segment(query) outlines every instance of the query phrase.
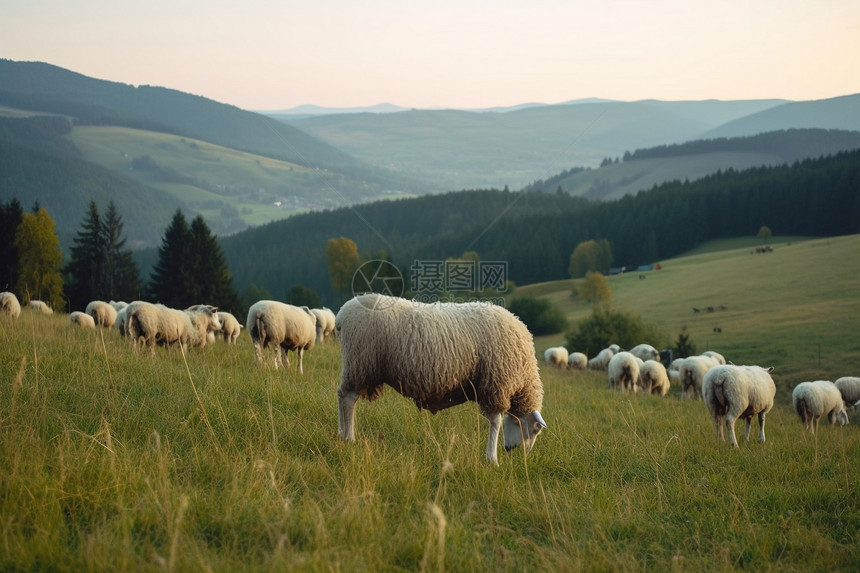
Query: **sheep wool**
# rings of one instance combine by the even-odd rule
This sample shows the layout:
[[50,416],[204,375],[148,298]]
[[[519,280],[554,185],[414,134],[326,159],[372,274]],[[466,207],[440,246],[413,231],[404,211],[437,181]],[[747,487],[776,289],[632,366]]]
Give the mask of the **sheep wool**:
[[92,301],[86,306],[85,313],[93,318],[96,325],[108,328],[113,327],[116,321],[117,309],[112,305],[103,301],[95,300],[97,301]]
[[738,447],[734,427],[736,419],[741,418],[745,420],[745,441],[749,442],[752,416],[758,415],[760,431],[759,442],[765,443],[765,416],[773,408],[776,386],[770,375],[773,369],[755,366],[719,365],[708,370],[703,379],[702,388],[702,396],[713,419],[716,437],[725,442],[723,420],[730,437],[730,445],[734,448]]
[[613,355],[609,362],[608,368],[609,384],[609,389],[616,389],[622,391],[637,391],[639,387],[640,367],[640,360],[630,352],[622,351]]
[[578,370],[585,370],[588,365],[588,361],[587,357],[584,353],[578,352],[573,352],[569,354],[568,361],[568,368]]
[[213,333],[213,338],[216,338],[221,335],[227,343],[235,344],[240,334],[242,326],[233,314],[223,311],[219,311],[216,313],[221,324],[221,328]]
[[679,376],[680,383],[682,387],[682,395],[696,399],[702,395],[703,381],[705,374],[711,369],[719,365],[718,359],[712,357],[699,355],[700,356],[691,356],[684,359],[678,364]]
[[640,368],[639,383],[644,392],[661,396],[666,396],[670,389],[670,382],[667,371],[661,362],[654,360],[646,360]]
[[285,368],[289,367],[289,350],[295,350],[298,356],[299,373],[303,373],[303,352],[312,349],[316,340],[316,317],[307,306],[299,307],[271,300],[263,300],[257,302],[249,309],[246,322],[246,327],[254,345],[257,362],[263,364],[262,350],[268,346],[272,346],[275,354],[274,363],[276,370],[282,363],[281,349],[287,354]]
[[658,350],[652,346],[647,344],[640,344],[630,349],[630,353],[644,361],[651,360],[659,360],[660,354]]
[[588,368],[591,370],[607,370],[610,361],[616,351],[613,351],[612,347],[609,347],[602,350],[594,357],[588,361]]
[[5,291],[0,293],[0,316],[4,316],[12,319],[16,319],[20,316],[21,308],[19,300],[14,293]]
[[385,383],[404,396],[413,399],[417,407],[434,412],[473,400],[491,424],[486,452],[487,460],[496,464],[499,430],[503,425],[506,451],[523,444],[526,453],[530,450],[539,432],[546,426],[540,414],[543,392],[531,334],[518,318],[502,307],[484,303],[442,303],[428,304],[373,293],[358,296],[345,303],[336,316],[336,330],[341,342],[342,372],[338,391],[339,413],[339,435],[346,441],[354,440],[354,407],[359,396],[372,401],[382,395]]
[[335,329],[335,315],[331,310],[326,307],[310,309],[316,318],[316,343],[321,344],[333,334]]
[[71,325],[75,325],[87,329],[95,329],[96,324],[92,316],[84,312],[78,311],[73,311],[69,316]]
[[800,382],[794,389],[792,393],[792,402],[794,409],[799,416],[805,427],[815,434],[822,416],[827,416],[832,426],[838,422],[841,426],[848,424],[848,416],[841,392],[834,382],[823,380],[807,382]]
[[30,309],[40,312],[44,314],[53,314],[53,310],[48,304],[43,301],[39,300],[30,300],[27,306]]
[[566,348],[560,346],[558,347],[551,347],[546,349],[544,353],[544,359],[547,364],[560,369],[568,367],[569,354]]
[[841,393],[844,402],[851,405],[855,405],[858,400],[860,400],[860,377],[845,376],[837,379],[834,383]]

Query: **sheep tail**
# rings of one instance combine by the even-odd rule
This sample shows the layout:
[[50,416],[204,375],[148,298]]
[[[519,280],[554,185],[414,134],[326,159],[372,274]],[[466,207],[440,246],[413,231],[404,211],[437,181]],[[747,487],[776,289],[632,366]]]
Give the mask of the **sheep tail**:
[[726,402],[723,388],[723,384],[725,380],[722,377],[714,381],[714,397],[721,407],[726,407]]
[[801,420],[805,421],[812,418],[811,411],[804,397],[801,397],[796,401],[795,406],[797,414],[801,417]]
[[267,333],[265,323],[259,314],[255,319],[255,327],[259,341],[261,346],[265,346],[265,342],[267,337]]

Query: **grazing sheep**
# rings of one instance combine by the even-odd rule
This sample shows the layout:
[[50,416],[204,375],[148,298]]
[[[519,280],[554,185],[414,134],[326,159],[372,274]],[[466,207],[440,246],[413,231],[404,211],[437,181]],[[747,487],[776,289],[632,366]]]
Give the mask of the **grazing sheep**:
[[0,293],[0,316],[5,316],[15,320],[20,316],[21,308],[19,301],[14,293],[5,291]]
[[79,326],[82,328],[95,329],[96,324],[92,316],[84,312],[78,311],[73,311],[70,315],[70,324]]
[[85,312],[94,319],[96,325],[108,328],[113,327],[116,321],[117,309],[107,302],[97,300],[89,303],[86,308]]
[[615,352],[610,348],[606,348],[602,350],[594,357],[588,361],[588,368],[591,370],[607,370],[609,363]]
[[206,345],[208,332],[220,329],[220,325],[215,308],[207,305],[198,305],[187,310],[172,309],[160,304],[154,304],[142,301],[136,301],[128,305],[126,312],[127,329],[135,347],[142,344],[150,347],[151,355],[155,355],[155,344],[163,345],[169,348],[178,342],[185,347],[202,347]]
[[544,353],[544,359],[547,364],[560,369],[568,367],[568,361],[569,355],[566,348],[560,346],[558,347],[551,347],[546,349]]
[[673,360],[670,364],[667,369],[667,374],[671,385],[680,385],[680,366],[684,358],[678,358]]
[[40,312],[44,314],[53,314],[53,309],[49,306],[43,301],[39,300],[32,300],[27,304],[27,308]]
[[711,369],[719,365],[718,360],[709,356],[691,356],[684,359],[678,364],[679,370],[679,379],[682,389],[682,395],[696,399],[701,395],[704,376]]
[[588,361],[587,357],[584,353],[578,352],[571,352],[568,357],[568,368],[578,370],[585,370],[588,365]]
[[217,315],[222,327],[218,330],[213,332],[211,341],[219,337],[223,337],[226,342],[231,344],[235,344],[243,327],[238,321],[234,315],[225,311],[218,311]]
[[666,396],[670,389],[670,382],[667,371],[660,361],[652,360],[646,360],[640,368],[639,379],[639,384],[644,392],[661,396]]
[[303,351],[312,349],[316,340],[316,317],[307,306],[298,307],[276,301],[263,300],[257,302],[249,309],[246,324],[246,328],[253,342],[258,363],[263,363],[262,349],[268,346],[273,346],[275,355],[274,364],[276,369],[283,364],[281,354],[282,347],[286,355],[285,367],[289,367],[289,350],[297,351],[299,372],[303,374]]
[[647,344],[640,344],[630,349],[630,353],[644,361],[651,360],[659,360],[660,354],[658,350],[652,346]]
[[127,314],[129,305],[125,304],[127,305],[117,311],[117,316],[114,323],[114,326],[122,337],[126,337],[128,333],[127,326]]
[[609,348],[613,353],[614,354],[620,352],[621,350],[620,346],[617,344],[611,344],[606,348]]
[[850,405],[855,405],[860,399],[860,377],[853,377],[848,376],[839,378],[834,382],[842,395],[843,401]]
[[702,385],[702,396],[714,421],[715,436],[724,442],[723,419],[730,438],[730,445],[734,448],[738,447],[734,427],[736,419],[741,418],[745,420],[745,442],[749,442],[752,416],[758,415],[760,430],[759,443],[765,443],[765,416],[773,408],[776,387],[770,375],[774,368],[766,369],[756,366],[716,365],[705,374]]
[[842,425],[848,424],[848,417],[842,395],[839,389],[833,382],[824,380],[799,383],[792,392],[792,403],[795,410],[806,428],[811,430],[814,435],[817,431],[820,418],[826,414],[832,426],[838,422]]
[[114,301],[112,300],[108,303],[118,312],[127,307],[129,303],[122,301]]
[[715,359],[719,365],[723,365],[727,364],[727,362],[723,355],[714,351],[709,350],[701,353],[702,356],[706,356]]
[[336,329],[341,342],[342,372],[338,390],[339,418],[338,433],[343,440],[354,441],[354,408],[359,396],[372,401],[382,395],[385,383],[404,396],[413,399],[417,407],[433,412],[474,400],[491,425],[485,455],[491,463],[498,464],[497,449],[500,428],[504,425],[504,442],[507,452],[522,444],[526,452],[530,451],[539,433],[546,425],[540,414],[543,392],[531,333],[520,320],[503,307],[479,302],[426,304],[372,293],[353,298],[342,307],[336,317]]
[[311,309],[311,312],[316,316],[316,343],[321,344],[334,333],[335,327],[335,315],[331,310],[326,307]]
[[640,370],[640,363],[636,356],[625,350],[613,355],[608,365],[609,389],[617,389],[621,391],[637,391],[638,389]]

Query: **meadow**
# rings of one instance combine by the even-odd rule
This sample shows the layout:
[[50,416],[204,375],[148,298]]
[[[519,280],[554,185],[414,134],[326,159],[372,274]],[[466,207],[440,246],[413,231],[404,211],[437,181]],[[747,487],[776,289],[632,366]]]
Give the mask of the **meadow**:
[[[336,389],[341,361],[337,341],[318,346],[305,355],[303,376],[293,366],[285,371],[255,364],[251,342],[244,332],[235,346],[219,343],[186,353],[158,349],[155,357],[137,354],[113,331],[92,333],[69,326],[67,315],[42,316],[25,310],[17,322],[0,321],[0,570],[183,571],[476,571],[480,570],[625,571],[725,571],[737,569],[793,571],[844,571],[860,569],[860,512],[858,468],[860,428],[823,426],[816,437],[805,430],[790,406],[790,386],[809,374],[830,378],[859,372],[857,257],[860,236],[778,244],[772,254],[751,255],[747,247],[705,252],[666,262],[644,280],[632,273],[611,279],[616,304],[660,319],[667,330],[685,325],[701,351],[712,347],[736,362],[771,363],[780,392],[767,421],[767,443],[742,443],[736,452],[714,439],[712,423],[701,401],[681,400],[675,388],[667,399],[609,392],[604,373],[559,371],[540,365],[545,392],[543,415],[549,425],[527,458],[521,450],[500,454],[497,468],[482,459],[488,424],[472,403],[431,415],[389,389],[378,402],[357,404],[356,443],[343,443],[337,436]],[[558,299],[572,318],[589,311],[558,284],[524,287]],[[691,306],[726,305],[723,311],[692,313]],[[710,328],[718,314],[724,331],[717,339]],[[815,353],[797,351],[825,344],[819,365]],[[536,340],[538,353],[558,338]]]

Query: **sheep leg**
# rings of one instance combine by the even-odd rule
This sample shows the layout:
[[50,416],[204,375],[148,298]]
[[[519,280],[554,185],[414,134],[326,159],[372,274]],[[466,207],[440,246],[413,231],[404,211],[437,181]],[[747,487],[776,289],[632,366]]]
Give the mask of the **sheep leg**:
[[714,423],[715,438],[719,440],[724,442],[725,438],[723,430],[723,417],[718,415],[713,417]]
[[256,359],[259,365],[263,363],[262,348],[262,344],[259,340],[254,342],[254,347]]
[[745,419],[745,439],[746,443],[750,442],[749,438],[751,429],[751,423],[752,419],[753,418],[749,417]]
[[299,373],[303,375],[303,353],[304,349],[301,347],[297,349],[298,359],[298,365]]
[[356,402],[360,394],[354,391],[343,391],[340,387],[338,390],[338,433],[341,438],[346,441],[355,441],[354,430],[354,411]]
[[498,439],[502,421],[502,414],[497,412],[489,415],[485,414],[485,416],[488,420],[490,425],[489,431],[489,435],[486,450],[486,459],[495,465],[498,465],[497,451],[498,445]]
[[765,421],[766,413],[762,412],[758,414],[760,429],[759,443],[765,443]]
[[734,428],[735,424],[736,418],[732,418],[726,415],[725,422],[726,428],[728,432],[730,439],[730,443],[731,447],[735,448],[739,448]]

